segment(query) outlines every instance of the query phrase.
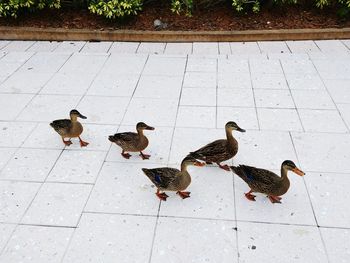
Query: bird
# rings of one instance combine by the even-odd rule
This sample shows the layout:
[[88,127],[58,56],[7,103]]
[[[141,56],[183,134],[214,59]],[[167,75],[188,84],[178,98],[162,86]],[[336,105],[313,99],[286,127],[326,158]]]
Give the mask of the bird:
[[173,168],[166,167],[149,169],[141,168],[144,173],[152,182],[157,188],[156,196],[162,201],[166,201],[168,195],[163,191],[175,191],[183,199],[190,198],[190,192],[183,191],[190,185],[191,181],[191,177],[187,170],[188,165],[200,166],[204,166],[205,164],[198,161],[194,158],[190,156],[186,156],[182,161],[181,166],[181,170]]
[[300,176],[304,176],[306,174],[298,168],[293,161],[285,160],[281,166],[281,176],[278,175],[268,170],[258,168],[245,165],[233,166],[230,167],[232,171],[236,174],[247,183],[250,188],[249,192],[245,193],[245,195],[248,200],[255,201],[255,197],[252,193],[256,192],[266,194],[272,203],[281,203],[281,196],[285,194],[288,190],[290,186],[290,182],[287,175],[288,171],[291,171],[295,173]]
[[[54,120],[54,121],[50,123],[50,125],[61,137],[63,142],[66,146],[70,146],[72,143],[70,138],[74,138],[78,137],[80,142],[80,146],[82,147],[86,147],[89,143],[82,140],[80,137],[83,131],[83,127],[81,123],[76,119],[80,118],[83,119],[87,119],[87,117],[83,116],[78,110],[74,109],[70,111],[70,119],[64,119]],[[65,138],[69,138],[68,142],[67,140],[66,142]]]
[[116,133],[116,134],[109,136],[108,140],[116,144],[122,148],[122,152],[121,154],[124,158],[128,159],[132,156],[126,152],[140,152],[140,156],[141,156],[143,160],[151,158],[150,157],[150,155],[144,154],[142,151],[147,148],[149,142],[147,138],[143,133],[144,130],[153,130],[156,128],[149,126],[143,122],[139,122],[136,126],[137,133],[131,132]]
[[220,139],[212,142],[193,152],[190,152],[190,155],[199,160],[205,161],[208,164],[216,163],[219,167],[227,171],[231,171],[228,165],[221,165],[221,162],[228,160],[232,158],[237,154],[238,150],[238,144],[237,140],[233,137],[232,132],[234,130],[241,132],[245,132],[245,130],[241,128],[233,121],[228,121],[225,126],[226,135],[226,139]]

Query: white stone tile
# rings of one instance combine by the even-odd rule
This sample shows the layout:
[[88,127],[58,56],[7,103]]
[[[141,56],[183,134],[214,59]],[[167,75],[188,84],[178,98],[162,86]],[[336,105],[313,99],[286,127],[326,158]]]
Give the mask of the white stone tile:
[[313,41],[309,40],[305,41],[285,41],[292,53],[300,53],[315,52],[319,52],[319,49]]
[[193,54],[208,55],[218,55],[219,50],[218,49],[218,43],[214,42],[194,42],[193,45]]
[[64,151],[58,160],[46,181],[53,182],[83,183],[94,183],[96,179],[103,162],[106,154],[105,152],[89,151],[76,151],[72,150],[70,151]]
[[314,60],[314,64],[318,71],[320,75],[324,80],[331,79],[350,79],[349,72],[350,74],[350,57],[347,59],[339,59],[339,57],[335,57],[337,58],[318,60]]
[[310,59],[307,53],[268,53],[268,58],[271,59],[280,59],[281,61],[286,60],[294,60],[292,61],[301,60],[308,60]]
[[327,252],[328,258],[329,258],[329,262],[334,263],[346,263],[348,260],[350,253],[350,252],[348,244],[348,239],[350,234],[350,230],[346,229],[319,228],[320,229]]
[[166,202],[161,203],[160,216],[174,216],[196,218],[225,219],[231,220],[235,219],[234,199],[233,188],[233,181],[232,176],[228,176],[228,172],[216,167],[205,167],[199,168],[195,166],[191,166],[188,170],[192,178],[192,184],[185,190],[191,192],[191,197],[183,200],[174,192],[166,192],[169,196]]
[[182,76],[170,76],[148,75],[142,75],[138,83],[137,88],[135,92],[134,97],[150,98],[169,99],[175,99],[179,98],[181,90],[183,78]]
[[25,140],[36,126],[37,125],[33,123],[11,122],[0,122],[0,146],[3,147],[18,147],[22,145]]
[[60,263],[74,229],[66,228],[56,228],[40,226],[29,226],[19,225],[16,229],[3,252],[3,253],[0,257],[0,261],[9,263],[22,262],[48,263],[59,262]]
[[85,41],[64,41],[60,43],[60,45],[52,52],[78,52],[83,48],[86,43]]
[[[237,252],[236,241],[235,223],[231,222],[207,220],[171,218],[160,218],[158,223],[151,261],[152,263],[169,262],[220,262],[224,263],[229,262],[236,262],[238,254]],[[170,246],[168,240],[173,240]],[[188,244],[191,244],[191,249],[188,249]],[[213,240],[215,240],[215,246],[213,246]],[[220,248],[220,253],[218,253],[218,248]],[[173,231],[169,231],[169,229],[173,229]]]
[[253,75],[255,73],[266,74],[281,74],[283,73],[281,65],[279,60],[257,59],[249,59],[250,69]]
[[[75,109],[81,96],[59,95],[37,95],[25,108],[17,118],[18,120],[33,121],[52,121],[57,119],[61,119],[68,118],[70,110]],[[82,111],[81,112],[82,114],[86,114]],[[20,96],[18,95],[12,95],[15,96]]]
[[[270,223],[296,224],[309,225],[317,225],[314,216],[313,211],[303,179],[303,178],[289,171],[288,176],[290,183],[290,187],[287,193],[281,196],[282,197],[281,204],[272,204],[265,194],[253,193],[257,196],[255,203],[247,199],[244,194],[250,190],[249,186],[240,178],[234,174],[235,195],[236,205],[237,220],[242,221],[248,221],[252,222],[254,221]],[[272,171],[279,175],[280,175],[279,165]],[[257,167],[261,168],[265,169],[265,167]],[[308,172],[307,174],[304,176],[308,176]]]
[[156,190],[153,186],[151,182],[142,171],[141,168],[148,168],[157,167],[157,164],[151,164],[146,162],[140,163],[129,163],[105,162],[86,206],[85,211],[94,212],[116,213],[123,214],[148,215],[158,215],[159,200],[155,194]]
[[33,97],[33,95],[25,94],[0,94],[0,103],[1,107],[0,114],[0,120],[14,120],[21,112],[31,100]]
[[13,51],[15,52],[9,52],[1,59],[1,63],[5,62],[6,63],[16,63],[20,65],[21,65],[24,63],[34,55],[34,52],[19,52]]
[[260,54],[261,52],[258,44],[256,43],[258,42],[230,42],[230,43],[232,54]]
[[321,79],[318,75],[310,74],[286,74],[286,78],[288,83],[289,88],[292,90],[317,90],[317,91],[325,89],[324,85]]
[[2,80],[2,81],[6,79],[19,69],[22,65],[21,63],[15,62],[4,62],[2,59],[0,62],[0,76]]
[[329,92],[333,99],[336,103],[350,103],[350,88],[349,90],[350,84],[350,80],[325,80],[325,84]]
[[347,190],[350,185],[350,179],[349,174],[320,173],[308,173],[305,177],[313,206],[318,225],[329,227],[340,227],[349,228],[350,224],[350,212],[347,208],[346,203],[340,201],[350,197],[350,195]]
[[249,69],[248,60],[238,60],[238,61],[235,59],[218,59],[218,73],[221,74],[243,73],[249,73]]
[[316,40],[315,42],[322,52],[327,53],[349,53],[349,49],[339,40]]
[[89,96],[85,96],[79,103],[78,108],[87,118],[86,122],[90,123],[105,124],[119,124],[124,116],[126,109],[130,99],[121,97],[105,97]]
[[217,98],[217,106],[248,107],[255,107],[254,102],[253,91],[250,89],[218,89]]
[[133,98],[131,101],[124,118],[123,123],[125,125],[135,125],[137,122],[142,121],[148,123],[152,123],[153,127],[162,126],[173,126],[175,122],[178,102],[177,100],[163,99],[137,98]]
[[192,52],[192,43],[168,43],[167,42],[166,47],[164,51],[164,54],[191,54]]
[[267,130],[290,131],[302,131],[303,129],[300,122],[297,111],[294,109],[273,109],[259,108],[257,109],[260,126],[261,130]]
[[341,40],[342,43],[350,49],[350,40],[349,39],[348,39]]
[[16,149],[14,148],[0,148],[0,177],[1,175],[1,171],[2,169],[7,163],[11,158],[13,154],[14,154]]
[[[157,127],[152,131],[145,131],[145,136],[149,139],[149,144],[147,148],[143,152],[152,156],[150,158],[148,161],[143,160],[139,155],[139,152],[131,152],[130,154],[132,155],[129,160],[127,160],[121,156],[121,148],[115,144],[112,145],[105,161],[130,162],[148,163],[146,162],[155,163],[160,163],[165,164],[168,160],[170,148],[173,132],[173,128],[161,127]],[[128,131],[135,132],[135,126],[121,126],[117,132],[124,132]],[[152,126],[152,123],[146,123],[148,124]]]
[[58,226],[69,226],[73,227],[77,226],[79,220],[83,209],[89,195],[91,189],[90,185],[69,184],[57,183],[45,183],[41,188],[23,218],[21,223],[30,224]]
[[68,73],[79,72],[95,74],[101,69],[109,55],[105,54],[92,54],[74,53],[68,60],[60,70],[60,73]]
[[4,224],[0,223],[0,248],[1,252],[3,250],[5,246],[16,226],[17,225],[11,224]]
[[218,88],[238,88],[251,89],[252,87],[250,74],[248,73],[227,73],[223,74],[218,74]]
[[34,44],[37,43],[34,41],[13,41],[9,44],[3,48],[2,47],[2,51],[12,52],[13,51],[21,51],[23,52],[27,50]]
[[40,186],[40,183],[17,182],[1,181],[0,184],[0,197],[1,201],[0,208],[0,222],[11,223],[18,223],[21,219],[23,215],[32,201]]
[[223,107],[218,107],[217,110],[217,128],[221,128],[225,126],[225,125],[228,121],[233,120],[241,127],[245,129],[258,129],[258,124],[256,112],[255,108],[245,108]]
[[108,52],[108,51],[112,44],[112,42],[107,42],[104,41],[100,42],[87,42],[80,51],[82,53],[104,53]]
[[155,54],[162,54],[164,51],[166,43],[152,42],[141,42],[137,50],[137,53]]
[[254,91],[255,100],[257,108],[258,107],[279,108],[295,108],[295,106],[291,95],[289,90],[276,90],[258,89]]
[[48,175],[61,152],[62,151],[56,150],[50,150],[28,149],[19,149],[4,168],[0,174],[1,179],[15,180],[30,181],[44,181]]
[[176,126],[179,127],[194,127],[211,128],[215,128],[216,126],[216,111],[215,107],[185,106],[180,106],[179,109],[177,116]]
[[72,241],[64,258],[63,262],[67,263],[72,262],[78,263],[95,262],[113,263],[117,259],[118,263],[145,262],[149,260],[154,229],[156,218],[152,217],[139,217],[123,215],[84,214],[78,228],[73,237]]
[[4,48],[5,47],[9,44],[11,43],[11,41],[3,40],[1,40],[0,43],[0,49]]
[[53,75],[53,73],[42,73],[27,71],[21,72],[16,72],[13,74],[5,81],[0,85],[0,92],[9,93],[36,93],[40,91]]
[[292,95],[297,108],[302,109],[335,109],[335,106],[332,100],[327,91],[323,90],[291,90]]
[[180,105],[195,106],[216,106],[216,90],[214,89],[200,88],[187,88],[182,90],[181,96]]
[[56,41],[36,41],[34,44],[29,47],[26,51],[35,52],[50,52],[57,48],[60,44],[60,42]]
[[185,70],[186,60],[186,58],[178,57],[168,57],[154,56],[150,56],[144,69],[143,74],[152,75],[159,75],[182,76]]
[[255,73],[257,74],[252,74],[252,80],[253,88],[256,89],[288,89],[287,83],[285,78],[283,74],[267,74]]
[[95,76],[95,75],[90,73],[76,72],[70,73],[56,73],[39,93],[44,94],[56,94],[83,95],[88,89]]
[[258,44],[261,50],[261,52],[266,53],[290,53],[290,51],[288,47],[285,42],[281,41],[264,41],[262,42],[258,42]]
[[139,75],[134,74],[130,75],[122,75],[111,73],[102,73],[97,75],[95,79],[88,90],[87,95],[113,96],[129,96],[131,97],[136,87],[137,83],[139,79]]
[[216,74],[216,73],[193,72],[186,72],[183,85],[184,87],[199,88],[211,88],[215,89],[217,85]]
[[281,63],[285,74],[299,74],[297,75],[303,74],[308,75],[317,74],[317,72],[313,64],[310,60],[303,60],[299,59],[297,60],[281,60]]
[[238,246],[240,257],[240,262],[245,263],[272,262],[270,263],[287,262],[303,262],[307,261],[324,263],[328,262],[319,231],[317,227],[305,226],[283,225],[270,224],[252,223],[238,222]]
[[338,108],[341,115],[343,119],[348,126],[349,128],[350,126],[350,104],[338,104]]
[[110,53],[136,53],[136,51],[140,44],[139,42],[113,42],[112,45],[109,50]]
[[305,131],[310,132],[325,132],[344,133],[349,132],[343,121],[338,111],[334,110],[299,110],[299,115]]
[[217,70],[217,59],[210,58],[206,58],[194,56],[189,56],[186,67],[186,71],[189,72],[216,72]]
[[39,52],[35,54],[21,67],[19,71],[30,72],[49,73],[53,73],[58,71],[65,63],[68,59],[69,59],[70,55],[69,53],[61,53],[43,52]]
[[144,67],[147,60],[148,56],[143,54],[124,54],[112,53],[108,58],[108,59],[103,67],[101,71],[101,74],[106,74],[125,75],[123,74],[139,75],[142,71]]
[[231,54],[231,50],[230,43],[228,42],[221,42],[217,43],[219,44],[219,54],[222,55]]
[[292,133],[292,137],[295,145],[297,154],[301,164],[301,168],[306,171],[338,172],[345,173],[350,173],[350,169],[347,163],[350,157],[350,138],[348,134],[330,134],[322,133],[324,134],[312,133]]
[[238,132],[234,134],[239,144],[239,150],[233,161],[234,165],[244,164],[271,170],[279,169],[283,160],[293,160],[298,166],[297,159],[289,133],[285,132],[267,131],[254,131],[250,130],[245,133],[240,133]]

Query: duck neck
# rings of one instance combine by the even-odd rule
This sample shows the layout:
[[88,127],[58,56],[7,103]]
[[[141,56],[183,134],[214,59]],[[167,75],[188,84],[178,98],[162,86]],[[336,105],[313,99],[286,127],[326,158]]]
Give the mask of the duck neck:
[[281,167],[281,176],[282,180],[290,181],[289,180],[287,175],[288,171],[288,170],[283,167]]
[[226,129],[226,136],[228,141],[233,141],[234,139],[232,132],[233,131],[227,128]]
[[186,162],[182,162],[181,165],[181,172],[187,172],[187,168],[188,164]]
[[144,137],[143,130],[144,129],[137,129],[137,132],[138,134],[141,138]]
[[72,122],[77,122],[77,116],[73,115],[71,115],[70,118]]

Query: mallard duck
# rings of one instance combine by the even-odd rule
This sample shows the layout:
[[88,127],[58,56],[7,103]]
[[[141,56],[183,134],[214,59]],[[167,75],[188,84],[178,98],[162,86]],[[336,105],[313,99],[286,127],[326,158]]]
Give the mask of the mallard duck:
[[[70,111],[70,119],[62,119],[53,121],[50,125],[62,138],[63,143],[67,146],[72,145],[71,138],[74,138],[78,137],[80,142],[81,147],[85,147],[90,143],[83,141],[80,137],[80,136],[83,131],[83,127],[81,123],[77,120],[78,117],[83,119],[87,119],[87,117],[83,116],[78,110],[74,109]],[[69,138],[68,142],[63,138]]]
[[181,171],[177,169],[173,168],[166,167],[150,169],[142,168],[142,170],[145,174],[152,182],[157,188],[157,192],[156,193],[157,197],[161,200],[166,201],[168,196],[165,192],[161,193],[160,191],[176,191],[179,196],[183,199],[190,197],[190,192],[184,192],[185,189],[190,185],[191,181],[191,177],[187,170],[188,165],[200,166],[204,166],[204,164],[198,161],[190,156],[186,156],[183,160],[181,164]]
[[137,133],[131,132],[117,133],[113,135],[109,136],[109,141],[113,142],[122,148],[122,152],[121,154],[124,158],[128,159],[132,156],[130,154],[125,152],[140,152],[140,156],[145,160],[145,159],[149,159],[150,155],[144,154],[142,151],[148,146],[149,142],[147,138],[143,133],[144,130],[152,130],[156,129],[150,126],[149,126],[143,122],[139,122],[136,126]]
[[245,130],[241,128],[234,122],[231,121],[226,123],[225,127],[226,135],[227,139],[220,139],[210,143],[199,149],[193,152],[190,152],[190,155],[197,159],[204,161],[208,164],[216,163],[221,168],[225,170],[229,171],[230,169],[228,165],[221,165],[220,163],[229,159],[230,159],[236,155],[238,151],[238,144],[237,140],[233,137],[232,132],[234,130],[241,132],[245,132]]
[[230,166],[231,170],[246,182],[249,186],[251,188],[249,192],[245,193],[245,195],[248,200],[255,201],[256,196],[251,193],[255,192],[262,193],[267,195],[269,199],[272,203],[281,203],[280,200],[282,199],[280,196],[286,193],[290,186],[290,182],[287,176],[288,171],[292,171],[297,174],[301,176],[305,175],[305,173],[295,166],[294,162],[289,160],[285,160],[281,166],[281,177],[272,172],[267,170],[244,165],[234,166]]

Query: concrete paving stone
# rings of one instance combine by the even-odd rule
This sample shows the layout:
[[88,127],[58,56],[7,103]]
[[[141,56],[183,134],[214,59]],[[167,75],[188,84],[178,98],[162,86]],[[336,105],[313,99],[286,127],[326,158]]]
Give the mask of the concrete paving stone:
[[284,109],[264,108],[258,108],[257,111],[261,130],[269,130],[292,131],[302,131],[303,129],[297,111],[294,109]]
[[312,40],[308,40],[306,41],[285,41],[292,53],[301,53],[314,52],[318,52],[320,51],[317,45]]
[[324,241],[328,256],[329,260],[329,262],[333,263],[337,262],[346,263],[349,257],[350,253],[348,243],[348,237],[350,233],[349,229],[340,229],[324,228],[320,228],[321,233]]
[[164,52],[164,54],[183,54],[187,55],[188,54],[192,54],[192,43],[167,43]]
[[112,42],[112,44],[110,48],[109,47],[109,52],[112,53],[136,53],[138,46],[139,48],[140,43],[138,42]]

